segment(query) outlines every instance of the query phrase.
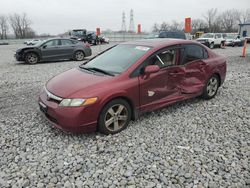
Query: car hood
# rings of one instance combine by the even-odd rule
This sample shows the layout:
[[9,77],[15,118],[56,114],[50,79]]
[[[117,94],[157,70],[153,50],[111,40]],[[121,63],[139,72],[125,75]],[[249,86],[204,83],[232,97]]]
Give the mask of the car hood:
[[196,39],[197,41],[210,40],[212,39],[210,38],[200,38]]
[[114,79],[113,78],[113,77],[100,74],[94,74],[86,70],[82,70],[79,68],[74,68],[60,74],[54,77],[47,82],[46,87],[47,90],[57,96],[63,98],[72,98],[87,97],[91,97],[92,91],[93,91],[99,88],[103,85],[106,80]]
[[33,45],[35,46],[29,46],[20,48],[16,51],[19,52],[25,50],[37,48],[37,46]]

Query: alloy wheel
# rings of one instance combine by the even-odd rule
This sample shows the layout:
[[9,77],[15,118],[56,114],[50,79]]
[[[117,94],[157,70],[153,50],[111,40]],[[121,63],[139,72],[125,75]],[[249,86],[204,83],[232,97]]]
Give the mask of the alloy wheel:
[[75,59],[78,61],[80,61],[84,59],[84,53],[81,51],[77,51],[75,55]]
[[33,53],[29,53],[31,54],[28,54],[26,58],[27,58],[27,62],[31,64],[33,64],[37,63],[38,59],[37,55]]
[[128,119],[128,111],[126,107],[124,105],[120,104],[115,104],[117,105],[114,105],[108,109],[105,115],[105,119],[104,120],[105,126],[109,131],[114,132],[115,132],[123,128],[126,123]]
[[216,77],[212,77],[212,79],[211,77],[207,84],[207,92],[208,96],[212,97],[216,94],[218,87],[218,81]]
[[210,43],[209,48],[212,49],[214,48],[214,43]]

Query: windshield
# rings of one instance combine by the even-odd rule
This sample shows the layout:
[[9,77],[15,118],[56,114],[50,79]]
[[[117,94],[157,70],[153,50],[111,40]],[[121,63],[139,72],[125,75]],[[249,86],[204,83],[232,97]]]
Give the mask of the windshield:
[[237,34],[227,34],[226,38],[229,39],[233,39],[237,37]]
[[214,34],[208,33],[204,34],[199,38],[214,38]]
[[84,67],[87,68],[97,68],[113,74],[119,74],[125,71],[149,50],[150,48],[145,46],[127,45],[117,45],[104,53],[96,57],[87,63]]
[[41,46],[42,44],[46,42],[47,41],[42,40],[44,41],[40,41],[36,42],[34,46]]

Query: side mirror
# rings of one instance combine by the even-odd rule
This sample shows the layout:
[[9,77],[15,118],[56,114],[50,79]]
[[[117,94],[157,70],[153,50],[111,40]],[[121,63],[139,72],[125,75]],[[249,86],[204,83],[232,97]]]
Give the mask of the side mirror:
[[157,65],[149,65],[145,67],[144,73],[149,74],[158,72],[160,69],[161,68]]
[[47,46],[48,45],[43,45],[42,47],[44,50]]

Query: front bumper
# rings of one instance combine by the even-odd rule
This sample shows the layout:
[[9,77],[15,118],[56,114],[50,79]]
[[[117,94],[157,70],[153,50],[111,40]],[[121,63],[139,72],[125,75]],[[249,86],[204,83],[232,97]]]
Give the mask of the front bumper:
[[207,41],[196,41],[198,42],[208,47],[209,47],[210,43]]
[[234,44],[234,42],[232,41],[226,41],[225,44],[227,46],[233,46]]
[[43,90],[40,94],[38,102],[40,109],[45,116],[47,120],[51,121],[50,122],[53,126],[66,132],[77,133],[87,133],[96,131],[98,114],[93,111],[93,110],[91,106],[73,107],[59,107],[57,102],[52,100],[47,100],[47,95],[45,91]]
[[14,57],[17,61],[23,61],[24,60],[22,55],[18,53],[16,53],[15,52]]

